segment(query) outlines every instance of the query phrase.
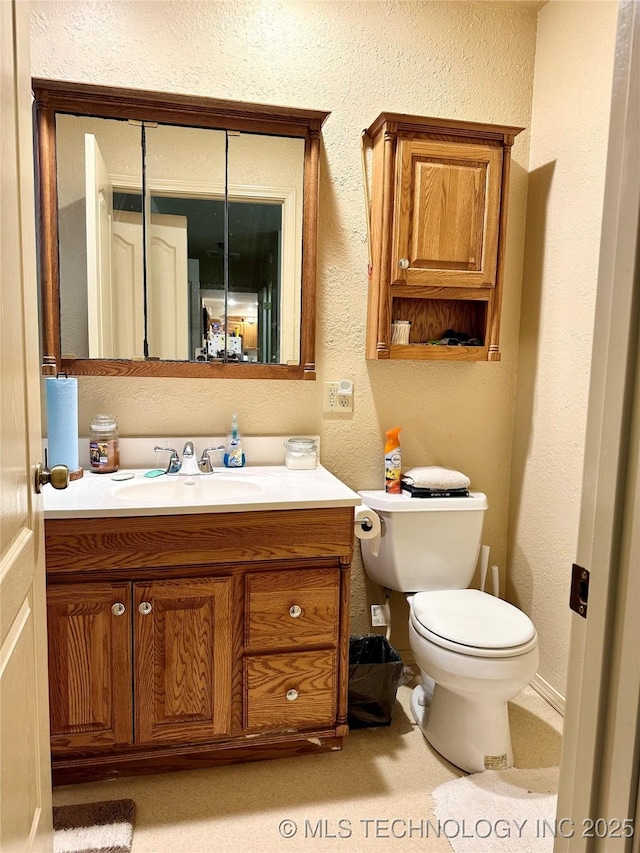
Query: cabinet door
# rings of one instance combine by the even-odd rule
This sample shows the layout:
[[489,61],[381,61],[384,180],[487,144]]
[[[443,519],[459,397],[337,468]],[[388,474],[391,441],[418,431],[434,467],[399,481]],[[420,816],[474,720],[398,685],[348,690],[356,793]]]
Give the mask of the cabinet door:
[[231,664],[232,644],[230,614],[230,579],[225,577],[159,581],[134,584],[135,707],[135,743],[152,743],[206,740],[227,733],[230,728],[231,706]]
[[449,287],[494,286],[496,278],[502,170],[502,147],[495,145],[458,143],[432,140],[402,139],[398,142],[391,279],[395,283]]
[[131,589],[128,583],[54,584],[47,592],[51,737],[52,751],[60,753],[132,743]]
[[242,332],[243,340],[243,349],[253,349],[257,348],[257,322],[250,323],[246,321],[243,324]]

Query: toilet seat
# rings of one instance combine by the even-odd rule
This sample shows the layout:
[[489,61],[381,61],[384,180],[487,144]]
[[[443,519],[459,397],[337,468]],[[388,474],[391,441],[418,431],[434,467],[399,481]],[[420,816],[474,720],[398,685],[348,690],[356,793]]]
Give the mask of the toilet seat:
[[412,597],[410,621],[416,632],[425,639],[442,647],[467,655],[496,658],[510,657],[524,654],[537,645],[537,637],[534,625],[526,614],[507,602],[478,590],[465,589],[461,590],[438,590],[418,593]]

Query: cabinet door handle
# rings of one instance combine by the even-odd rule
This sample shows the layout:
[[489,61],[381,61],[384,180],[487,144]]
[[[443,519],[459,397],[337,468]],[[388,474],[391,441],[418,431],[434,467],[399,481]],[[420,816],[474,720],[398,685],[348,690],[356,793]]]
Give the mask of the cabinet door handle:
[[138,608],[139,612],[143,615],[148,615],[152,610],[152,605],[148,602],[144,601],[140,603]]
[[124,614],[126,610],[126,608],[124,604],[120,602],[117,602],[112,605],[111,610],[114,616],[120,616]]
[[296,689],[292,688],[287,691],[286,698],[289,701],[295,701],[298,697],[298,692]]
[[409,268],[410,264],[410,262],[408,258],[401,258],[399,261],[399,265],[402,270],[405,270]]
[[292,605],[289,610],[289,615],[293,618],[297,618],[301,616],[302,614],[302,608],[298,605]]

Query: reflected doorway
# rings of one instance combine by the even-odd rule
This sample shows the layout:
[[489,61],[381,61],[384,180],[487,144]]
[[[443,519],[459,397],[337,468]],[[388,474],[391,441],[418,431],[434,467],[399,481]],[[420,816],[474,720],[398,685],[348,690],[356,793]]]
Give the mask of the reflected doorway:
[[[227,285],[225,289],[224,199],[161,195],[153,193],[150,198],[151,222],[176,221],[180,218],[185,223],[186,247],[178,252],[173,245],[170,251],[153,251],[149,259],[147,310],[152,320],[154,300],[162,305],[165,326],[171,323],[172,313],[184,310],[188,318],[180,322],[184,327],[184,343],[176,344],[176,353],[159,350],[153,339],[153,323],[149,323],[149,356],[161,358],[182,358],[199,361],[245,361],[278,364],[281,355],[279,334],[282,269],[282,203],[235,200],[228,204],[229,233]],[[138,193],[113,191],[114,233],[133,216],[142,217],[142,196]],[[176,293],[169,293],[167,280],[174,265],[176,269]],[[156,339],[169,340],[176,337],[164,328]],[[181,281],[184,273],[184,296]]]

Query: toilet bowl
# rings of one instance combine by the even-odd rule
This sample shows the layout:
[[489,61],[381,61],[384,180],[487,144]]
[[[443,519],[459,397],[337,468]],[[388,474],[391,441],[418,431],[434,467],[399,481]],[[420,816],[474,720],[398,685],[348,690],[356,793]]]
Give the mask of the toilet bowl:
[[424,592],[413,596],[410,602],[409,640],[414,657],[422,676],[422,683],[415,688],[412,698],[412,713],[428,742],[449,761],[467,772],[478,772],[488,769],[506,769],[514,764],[507,705],[534,678],[538,665],[538,648],[536,631],[527,616],[508,603],[477,590],[468,590]]
[[470,498],[414,499],[406,495],[388,495],[384,492],[359,492],[364,503],[381,517],[381,539],[360,541],[366,573],[381,585],[409,594],[409,644],[421,673],[421,683],[413,690],[411,710],[427,741],[449,761],[467,772],[480,772],[489,769],[506,769],[514,764],[507,705],[533,679],[538,667],[538,642],[534,624],[522,611],[505,601],[476,589],[469,589],[480,550],[483,515],[489,505],[483,493],[471,493]]

